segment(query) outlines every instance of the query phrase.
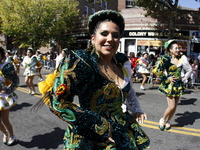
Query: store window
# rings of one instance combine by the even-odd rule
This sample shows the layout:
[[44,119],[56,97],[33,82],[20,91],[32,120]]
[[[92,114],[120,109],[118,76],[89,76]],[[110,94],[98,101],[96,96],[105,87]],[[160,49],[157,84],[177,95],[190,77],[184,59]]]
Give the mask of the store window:
[[102,7],[102,0],[99,0],[99,7]]
[[104,1],[104,9],[107,9],[107,3],[108,2]]
[[126,0],[126,8],[132,8],[133,6],[133,0]]
[[134,39],[126,39],[125,42],[125,49],[124,53],[128,56],[130,56],[130,53],[133,52],[136,54],[137,53],[136,48],[136,44],[135,46],[136,40]]
[[86,6],[84,6],[84,15],[88,15],[88,7]]
[[95,9],[93,7],[91,10],[91,14],[94,14],[95,13]]
[[137,43],[137,48],[138,52],[143,53],[144,52],[148,52],[149,54],[149,40],[138,40]]
[[161,51],[162,50],[163,42],[159,40],[151,40],[149,41],[150,51],[156,53],[156,51]]

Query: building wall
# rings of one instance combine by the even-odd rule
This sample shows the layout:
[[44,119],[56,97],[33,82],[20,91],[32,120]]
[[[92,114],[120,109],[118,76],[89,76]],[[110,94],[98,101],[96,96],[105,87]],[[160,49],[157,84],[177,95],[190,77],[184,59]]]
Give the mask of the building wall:
[[126,8],[126,0],[118,0],[118,10],[121,10]]
[[133,8],[134,6],[134,2],[138,0],[118,0],[118,10],[121,11],[123,9],[129,8]]
[[[97,0],[93,0],[95,1],[89,3],[87,0],[78,0],[80,4],[79,5],[78,7],[80,16],[79,14],[79,16],[81,21],[81,25],[79,22],[78,27],[73,33],[74,35],[72,36],[76,37],[76,44],[72,45],[77,49],[83,49],[87,47],[88,41],[90,38],[87,28],[87,24],[88,18],[91,14],[100,10],[102,10],[109,9],[118,11],[118,1],[116,0],[112,0],[106,1],[102,0],[102,6]],[[88,12],[86,15],[85,8],[86,7],[88,8]],[[92,10],[93,9],[96,11],[92,12]]]
[[[101,0],[102,1],[102,5],[101,7],[99,2],[98,1],[100,0],[94,0],[94,3],[92,2],[89,3],[88,0],[78,0],[79,4],[80,3],[78,7],[78,8],[80,11],[80,16],[84,15],[84,16],[88,16],[92,14],[92,9],[95,9],[95,13],[96,12],[100,10],[109,9],[116,10],[117,12],[118,8],[118,1],[116,0],[111,0],[107,1]],[[84,7],[87,6],[88,8],[88,15],[85,15],[85,14]],[[105,7],[105,3],[107,3],[107,7]]]
[[145,11],[141,8],[136,7],[134,8],[123,9],[122,8],[121,13],[123,16],[125,20],[125,30],[136,29],[134,30],[144,29],[148,29],[153,28],[153,24],[154,26],[157,22],[157,20],[150,17],[146,17],[143,15],[147,12]]

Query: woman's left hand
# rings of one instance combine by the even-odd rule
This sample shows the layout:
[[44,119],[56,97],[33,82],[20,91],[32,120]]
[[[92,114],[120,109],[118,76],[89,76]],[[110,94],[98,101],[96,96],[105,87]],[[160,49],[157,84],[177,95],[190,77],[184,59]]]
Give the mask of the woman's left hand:
[[146,121],[147,119],[147,115],[145,113],[137,112],[135,114],[134,112],[134,117],[135,117],[137,122],[139,123],[143,123],[145,119]]

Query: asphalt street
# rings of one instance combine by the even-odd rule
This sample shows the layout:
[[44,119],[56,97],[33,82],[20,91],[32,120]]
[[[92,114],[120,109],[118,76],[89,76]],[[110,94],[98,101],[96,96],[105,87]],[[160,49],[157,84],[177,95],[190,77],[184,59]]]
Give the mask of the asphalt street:
[[[162,116],[164,111],[167,106],[167,102],[165,96],[157,90],[158,85],[146,84],[147,91],[143,91],[139,89],[140,83],[134,83],[134,87],[138,97],[138,100],[144,112],[147,114],[148,118],[145,123],[141,125],[148,136],[150,137],[151,143],[149,150],[200,150],[200,97],[200,89],[187,89],[186,93],[182,96],[178,105],[176,113],[171,122],[173,126],[171,130],[167,131],[160,131],[158,128],[158,121]],[[63,150],[63,145],[62,140],[65,130],[67,123],[61,120],[56,116],[50,112],[48,107],[45,105],[39,110],[36,112],[32,112],[31,109],[38,101],[42,97],[39,93],[36,95],[32,96],[28,94],[28,89],[25,84],[24,79],[23,72],[22,68],[20,74],[20,86],[17,88],[16,93],[19,97],[19,101],[17,105],[12,108],[10,112],[10,120],[13,126],[14,132],[18,140],[18,144],[11,147],[4,145],[0,140],[0,150],[24,150],[28,149],[33,150]],[[35,77],[34,82],[37,91],[38,93],[37,85],[38,81],[38,77]],[[46,74],[50,73],[49,71],[43,70],[42,73],[44,79]],[[0,138],[3,137],[3,133],[0,133]],[[75,98],[75,103],[78,103],[77,98]]]

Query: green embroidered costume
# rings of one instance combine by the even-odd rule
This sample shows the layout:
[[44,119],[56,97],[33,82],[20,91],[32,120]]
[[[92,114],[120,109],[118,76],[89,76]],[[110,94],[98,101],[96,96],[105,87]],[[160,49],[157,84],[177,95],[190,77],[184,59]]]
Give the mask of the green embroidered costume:
[[[63,120],[69,123],[69,124],[64,137],[64,142],[65,150],[112,150],[116,149],[121,150],[141,150],[149,147],[150,141],[149,139],[135,119],[128,113],[142,112],[132,85],[130,73],[131,67],[130,63],[125,55],[121,53],[117,53],[112,60],[123,70],[125,83],[123,88],[121,89],[113,82],[110,81],[101,75],[97,67],[98,55],[89,51],[81,50],[77,50],[75,51],[68,51],[66,56],[63,60],[55,74],[55,80],[52,88],[46,96],[45,103],[48,104],[53,113]],[[108,137],[111,130],[112,126],[112,138],[114,139],[115,143],[108,142]],[[77,95],[79,99],[79,105],[73,103],[73,98]],[[122,108],[123,104],[127,107]],[[42,86],[42,84],[38,86]]]
[[0,90],[6,90],[6,93],[2,93],[0,92],[0,112],[2,110],[9,109],[18,103],[17,102],[18,97],[14,92],[14,90],[18,87],[19,83],[19,78],[15,73],[14,67],[11,62],[3,62],[5,63],[0,63]]
[[[157,74],[161,79],[161,84],[159,87],[159,91],[166,95],[167,96],[172,96],[174,97],[183,95],[184,91],[185,91],[186,87],[184,82],[186,82],[190,75],[192,70],[191,69],[190,65],[187,60],[187,59],[184,55],[180,57],[179,61],[181,65],[177,66],[171,62],[171,56],[169,56],[165,55],[160,57],[154,70],[153,69],[153,73]],[[167,78],[171,76],[175,76],[176,77],[176,81],[175,83],[171,83],[169,79]],[[183,68],[186,72],[183,76],[183,74],[182,70]]]

